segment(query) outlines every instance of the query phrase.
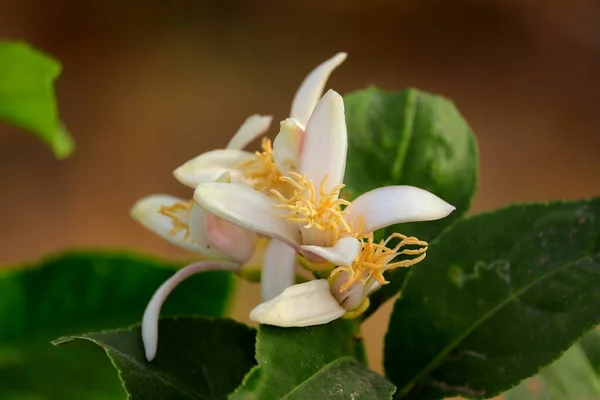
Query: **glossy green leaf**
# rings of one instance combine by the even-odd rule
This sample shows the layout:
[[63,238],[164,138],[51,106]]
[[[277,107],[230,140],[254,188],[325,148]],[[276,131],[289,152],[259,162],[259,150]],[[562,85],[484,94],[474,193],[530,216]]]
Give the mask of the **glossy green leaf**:
[[162,319],[159,324],[160,344],[156,358],[151,363],[145,360],[139,325],[126,329],[99,332],[61,338],[55,344],[69,343],[78,340],[88,340],[103,348],[117,370],[130,399],[159,400],[209,400],[225,399],[241,383],[244,376],[256,363],[254,359],[255,330],[230,320],[211,320],[203,318],[178,318],[176,319]]
[[[30,267],[0,271],[0,399],[7,399],[122,399],[123,393],[121,385],[102,352],[82,352],[69,348],[62,350],[51,347],[50,341],[60,336],[94,330],[114,328],[139,322],[147,302],[160,284],[174,273],[176,266],[151,259],[122,253],[96,253],[72,252],[50,258]],[[226,312],[231,296],[234,278],[227,272],[208,272],[190,278],[174,291],[165,304],[162,315],[200,314],[210,316],[220,316]]]
[[557,361],[545,368],[536,376],[526,380],[516,387],[503,394],[503,400],[563,400],[568,399],[577,400],[596,399],[600,398],[600,378],[594,369],[593,362],[589,357],[584,344],[593,346],[593,355],[596,356],[600,341],[600,333],[595,330],[586,335],[566,352]]
[[67,132],[59,119],[53,84],[56,78],[60,75],[61,69],[60,63],[53,58],[21,42],[0,42],[0,119],[24,129],[35,135],[48,144],[58,158],[65,158],[73,151],[73,140]]
[[231,400],[312,399],[348,398],[353,399],[391,399],[395,388],[389,381],[369,370],[356,359],[356,342],[353,323],[339,320],[328,324],[304,328],[283,328],[261,325],[257,336],[256,355],[259,364],[246,377],[241,387],[231,396]]
[[[345,177],[345,194],[351,198],[378,187],[390,185],[412,185],[428,190],[455,206],[457,210],[448,217],[437,221],[404,224],[386,228],[385,235],[399,232],[429,241],[435,238],[442,230],[468,211],[477,184],[478,166],[478,157],[476,140],[470,128],[451,101],[444,98],[413,89],[396,92],[386,92],[374,87],[346,95],[345,101],[349,140],[348,156]],[[371,307],[366,316],[388,299],[398,293],[406,273],[405,268],[387,272],[386,277],[391,283],[385,286],[371,297]]]
[[429,399],[458,394],[479,398],[490,397],[508,389],[553,361],[580,336],[600,321],[600,198],[587,201],[519,205],[461,220],[444,232],[431,244],[425,261],[413,268],[407,279],[400,299],[396,302],[385,341],[385,366],[387,375],[398,387],[399,394],[410,398]]

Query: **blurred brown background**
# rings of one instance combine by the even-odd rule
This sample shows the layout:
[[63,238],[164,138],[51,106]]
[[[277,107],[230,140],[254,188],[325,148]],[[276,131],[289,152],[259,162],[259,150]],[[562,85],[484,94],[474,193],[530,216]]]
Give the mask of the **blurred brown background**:
[[[3,227],[0,245],[0,264],[28,260],[68,247],[129,247],[172,258],[185,255],[128,218],[129,207],[141,196],[159,192],[190,196],[190,191],[173,180],[171,171],[184,161],[204,151],[223,146],[247,115],[258,113],[287,117],[296,87],[312,68],[338,51],[348,51],[349,59],[333,74],[329,86],[343,93],[374,84],[390,90],[413,86],[452,97],[478,136],[481,155],[481,182],[472,211],[490,210],[510,202],[583,197],[600,194],[600,73],[600,4],[592,0],[551,1],[508,0],[438,1],[429,0],[369,1],[350,0],[285,2],[265,1],[222,2],[149,0],[145,1],[0,0],[0,38],[23,39],[58,57],[65,67],[57,86],[62,117],[77,141],[76,153],[66,161],[58,163],[43,145],[11,127],[0,125],[0,218]],[[389,305],[367,323],[365,331],[373,368],[380,371],[380,351]],[[245,284],[234,315],[242,319],[259,299],[257,287]]]

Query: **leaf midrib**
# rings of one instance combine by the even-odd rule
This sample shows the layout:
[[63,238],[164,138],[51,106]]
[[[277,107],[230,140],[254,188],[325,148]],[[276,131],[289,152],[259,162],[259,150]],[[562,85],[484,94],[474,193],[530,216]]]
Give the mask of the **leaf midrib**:
[[312,375],[294,388],[283,397],[279,400],[285,400],[308,384],[308,383],[322,375],[325,372],[331,368],[342,363],[346,361],[355,361],[354,357],[348,356],[343,356],[332,361],[324,365],[317,371]]
[[404,396],[412,389],[419,380],[429,373],[455,348],[471,333],[479,326],[497,313],[501,309],[509,303],[513,301],[525,292],[542,281],[556,273],[575,265],[588,258],[592,258],[597,257],[600,253],[591,255],[587,255],[576,260],[570,261],[543,275],[537,280],[535,280],[521,289],[510,294],[505,300],[501,302],[486,315],[478,320],[468,329],[464,333],[458,337],[447,346],[428,364],[412,379],[396,393],[400,396]]
[[400,134],[405,139],[397,148],[396,160],[392,165],[391,171],[393,176],[394,184],[397,185],[401,184],[405,168],[405,162],[407,157],[408,151],[411,147],[414,134],[415,119],[417,114],[419,93],[412,89],[408,89],[406,102],[407,106],[404,115],[403,114],[404,120]]

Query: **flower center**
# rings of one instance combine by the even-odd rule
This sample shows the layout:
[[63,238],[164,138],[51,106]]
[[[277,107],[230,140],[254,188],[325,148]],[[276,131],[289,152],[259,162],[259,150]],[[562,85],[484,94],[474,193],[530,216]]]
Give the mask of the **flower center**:
[[280,179],[282,175],[274,161],[274,157],[272,143],[270,139],[263,137],[261,145],[262,151],[255,151],[255,159],[241,163],[238,167],[243,170],[244,177],[252,182],[252,187],[259,192],[268,193],[271,188],[279,188],[283,190],[282,183]]
[[189,214],[193,205],[193,199],[186,202],[177,202],[168,206],[166,205],[161,206],[158,212],[163,215],[171,219],[172,224],[172,228],[169,233],[170,235],[174,236],[180,232],[184,232],[183,240],[187,240],[190,239],[190,233],[188,221],[189,221]]
[[[280,202],[274,206],[279,209],[287,210],[288,212],[281,216],[290,222],[302,225],[304,229],[314,228],[319,231],[328,232],[333,236],[328,240],[331,244],[336,242],[342,234],[350,235],[353,231],[343,215],[347,213],[341,209],[351,203],[338,197],[344,184],[336,185],[329,193],[325,193],[325,186],[326,178],[322,181],[318,194],[313,182],[304,175],[289,171],[289,176],[283,176],[278,179],[282,182],[287,183],[293,190],[293,194],[287,197],[276,189],[271,189],[270,193]],[[304,243],[308,245],[317,243]]]
[[[369,233],[363,240],[360,252],[354,261],[351,266],[339,267],[332,271],[331,277],[340,272],[344,271],[348,273],[348,279],[340,288],[340,293],[346,291],[354,284],[359,282],[365,286],[370,280],[374,280],[381,284],[388,284],[383,275],[386,270],[404,267],[409,267],[421,261],[425,258],[428,244],[424,241],[420,241],[415,237],[409,237],[395,232],[386,239],[376,243],[373,237],[373,233]],[[393,248],[387,247],[388,243],[393,239],[400,239],[400,242]],[[402,255],[415,256],[417,257],[391,262],[396,258]],[[411,248],[404,248],[407,246],[411,246]]]

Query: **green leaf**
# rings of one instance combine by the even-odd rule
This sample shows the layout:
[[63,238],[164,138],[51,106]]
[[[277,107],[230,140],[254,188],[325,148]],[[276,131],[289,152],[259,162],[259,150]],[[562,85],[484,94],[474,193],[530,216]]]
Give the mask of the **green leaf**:
[[594,371],[596,375],[600,376],[600,332],[597,327],[597,329],[591,331],[582,338],[578,343],[581,347],[586,356],[587,359]]
[[597,351],[600,346],[600,334],[595,330],[586,335],[566,352],[557,361],[545,368],[536,376],[526,380],[516,387],[503,394],[503,400],[533,400],[596,399],[600,398],[600,380],[589,357],[585,350],[585,345],[593,345],[593,353],[597,356]]
[[[80,352],[70,348],[63,350],[52,348],[50,341],[60,336],[107,328],[114,328],[139,322],[147,303],[155,290],[174,273],[176,266],[151,259],[122,253],[99,253],[71,252],[47,259],[38,264],[23,268],[0,271],[0,399],[53,399],[124,398],[122,388],[113,370],[101,352],[91,353]],[[227,310],[233,288],[233,276],[225,272],[209,272],[193,277],[186,281],[171,294],[163,309],[163,315],[200,314],[210,316],[222,316]]]
[[428,257],[409,274],[400,299],[396,302],[385,341],[385,365],[387,376],[399,387],[398,394],[412,398],[426,399],[459,394],[475,397],[490,397],[508,389],[554,360],[580,336],[600,321],[600,197],[586,201],[519,205],[462,220],[443,232],[429,247]]
[[55,79],[60,75],[61,69],[60,62],[22,42],[0,42],[0,119],[27,130],[38,137],[49,145],[57,158],[64,158],[70,155],[73,149],[73,140],[59,120],[57,107],[53,84]]
[[384,378],[369,370],[356,359],[355,329],[352,323],[339,320],[328,324],[304,328],[283,328],[261,325],[257,337],[256,357],[259,364],[246,377],[242,385],[230,398],[234,400],[249,399],[263,400],[280,399],[316,399],[339,398],[391,399],[396,388]]
[[150,364],[145,358],[139,325],[126,329],[91,333],[61,338],[54,344],[63,344],[78,340],[88,340],[103,348],[118,371],[124,387],[131,399],[157,400],[210,399],[225,399],[241,383],[244,376],[256,363],[254,359],[254,350],[255,330],[230,320],[210,320],[202,318],[179,318],[177,319],[162,319],[159,324],[160,344],[156,358]]
[[[436,221],[404,224],[390,227],[385,230],[386,236],[394,232],[400,232],[428,241],[433,240],[442,230],[467,212],[476,189],[478,170],[478,156],[476,140],[470,128],[451,101],[444,98],[413,89],[396,92],[386,92],[374,87],[349,94],[345,98],[346,114],[349,136],[348,157],[345,176],[345,194],[351,198],[381,186],[394,185],[412,185],[428,190],[456,207],[456,211],[446,218]],[[386,300],[398,293],[407,271],[401,268],[387,273],[386,277],[391,283],[386,285],[371,297],[371,307],[365,315],[369,315]]]

